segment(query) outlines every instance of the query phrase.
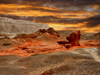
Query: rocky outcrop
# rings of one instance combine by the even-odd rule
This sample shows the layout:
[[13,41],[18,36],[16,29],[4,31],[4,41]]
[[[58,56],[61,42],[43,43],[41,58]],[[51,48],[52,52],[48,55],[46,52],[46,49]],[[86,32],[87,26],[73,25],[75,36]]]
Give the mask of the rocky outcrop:
[[61,37],[60,36],[53,28],[48,28],[50,29],[45,30],[47,29],[40,29],[36,32],[32,34],[18,34],[13,38],[37,38],[37,37],[45,35],[46,36],[52,35],[57,37]]
[[9,18],[4,17],[0,17],[0,33],[29,33],[27,34],[32,33],[33,33],[39,30],[40,29],[47,29],[50,27],[46,24],[39,24],[34,22],[23,20],[16,20]]
[[79,41],[81,36],[80,31],[77,31],[70,34],[70,35],[65,38],[69,41],[70,44],[71,42],[71,46],[80,46]]

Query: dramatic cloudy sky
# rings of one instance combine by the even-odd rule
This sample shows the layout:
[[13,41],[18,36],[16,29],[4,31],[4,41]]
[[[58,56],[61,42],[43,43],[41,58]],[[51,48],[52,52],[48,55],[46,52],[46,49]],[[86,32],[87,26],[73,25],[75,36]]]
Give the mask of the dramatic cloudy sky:
[[45,23],[57,30],[78,30],[76,29],[88,32],[100,32],[100,0],[0,0],[0,16],[4,16],[9,17],[16,19],[24,19],[39,23]]

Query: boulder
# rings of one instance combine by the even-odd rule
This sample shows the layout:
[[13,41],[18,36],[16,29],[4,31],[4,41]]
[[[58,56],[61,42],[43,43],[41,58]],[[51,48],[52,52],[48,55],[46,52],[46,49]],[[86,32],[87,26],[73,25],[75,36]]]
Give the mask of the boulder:
[[81,36],[80,31],[77,31],[70,34],[70,35],[65,38],[70,42],[68,43],[71,43],[71,46],[80,46],[80,45],[79,41]]

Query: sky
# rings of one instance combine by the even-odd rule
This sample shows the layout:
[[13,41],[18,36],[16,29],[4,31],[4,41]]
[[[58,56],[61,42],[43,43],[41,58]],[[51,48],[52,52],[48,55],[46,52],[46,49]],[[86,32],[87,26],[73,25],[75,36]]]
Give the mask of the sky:
[[0,0],[0,16],[3,17],[7,17],[15,19],[23,19],[39,23],[43,23],[47,24],[51,27],[52,27],[56,30],[80,30],[84,32],[90,32],[88,33],[96,32],[100,32],[100,0]]

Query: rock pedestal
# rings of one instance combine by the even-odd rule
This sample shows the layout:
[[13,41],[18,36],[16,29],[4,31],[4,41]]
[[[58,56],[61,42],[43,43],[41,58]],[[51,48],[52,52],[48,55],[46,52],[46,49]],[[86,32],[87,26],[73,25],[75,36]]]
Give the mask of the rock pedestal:
[[70,44],[71,42],[71,46],[80,46],[80,45],[79,41],[81,36],[80,31],[77,31],[72,33],[67,37],[66,38],[69,42]]

